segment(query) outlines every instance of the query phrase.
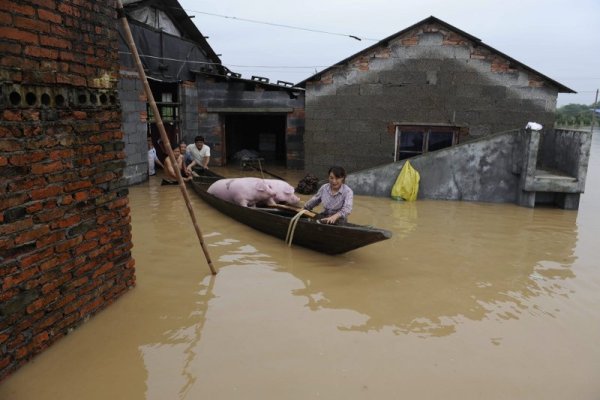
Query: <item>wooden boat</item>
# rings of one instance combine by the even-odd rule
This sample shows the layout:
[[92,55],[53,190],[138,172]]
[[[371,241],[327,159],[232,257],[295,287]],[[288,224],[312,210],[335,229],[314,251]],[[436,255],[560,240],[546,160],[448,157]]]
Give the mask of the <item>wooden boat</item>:
[[196,193],[207,203],[226,215],[253,228],[286,241],[290,244],[294,244],[320,252],[333,255],[343,253],[374,243],[388,239],[392,237],[392,233],[387,230],[349,223],[341,225],[335,225],[323,224],[314,219],[304,216],[297,216],[299,209],[293,207],[283,208],[262,208],[246,207],[225,201],[208,193],[207,189],[214,181],[225,178],[210,171],[206,171],[194,178],[190,183]]

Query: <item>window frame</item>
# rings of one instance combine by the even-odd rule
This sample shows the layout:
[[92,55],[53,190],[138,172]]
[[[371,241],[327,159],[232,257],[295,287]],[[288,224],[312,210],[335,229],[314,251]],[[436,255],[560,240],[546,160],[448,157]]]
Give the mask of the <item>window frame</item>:
[[[394,162],[400,161],[407,159],[433,151],[441,150],[441,149],[454,146],[458,143],[461,127],[449,125],[425,124],[395,124]],[[408,150],[401,150],[402,131],[414,133],[415,132],[423,133],[422,148],[420,152]],[[451,142],[449,146],[434,150],[429,150],[429,137],[432,132],[435,133],[442,133],[446,132],[452,135]],[[401,153],[415,153],[412,156],[400,159],[398,158]]]

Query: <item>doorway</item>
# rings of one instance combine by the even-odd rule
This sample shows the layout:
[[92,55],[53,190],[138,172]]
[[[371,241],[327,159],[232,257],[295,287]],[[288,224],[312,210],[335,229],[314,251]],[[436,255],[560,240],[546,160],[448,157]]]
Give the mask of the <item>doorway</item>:
[[286,150],[286,124],[287,114],[226,114],[225,119],[226,157],[226,163],[229,164],[237,162],[235,154],[243,150],[248,150],[255,153],[270,165],[285,166],[287,161]]

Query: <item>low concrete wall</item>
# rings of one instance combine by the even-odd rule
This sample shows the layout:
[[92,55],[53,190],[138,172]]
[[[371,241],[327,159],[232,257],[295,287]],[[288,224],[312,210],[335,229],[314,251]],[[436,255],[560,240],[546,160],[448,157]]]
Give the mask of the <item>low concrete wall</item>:
[[[579,195],[584,192],[591,142],[591,133],[583,131],[552,130],[544,132],[512,130],[409,159],[411,164],[420,173],[419,199],[461,200],[492,202],[511,202],[532,208],[538,203],[551,203],[566,209],[578,209]],[[350,174],[346,182],[358,195],[390,196],[391,190],[405,162],[401,161]]]
[[[420,174],[419,199],[461,200],[499,202],[515,202],[519,183],[519,174],[514,171],[522,156],[522,151],[519,147],[520,139],[519,130],[495,135],[409,159],[411,164]],[[405,161],[401,161],[350,174],[347,179],[347,184],[352,187],[355,193],[361,195],[390,196],[392,187]]]

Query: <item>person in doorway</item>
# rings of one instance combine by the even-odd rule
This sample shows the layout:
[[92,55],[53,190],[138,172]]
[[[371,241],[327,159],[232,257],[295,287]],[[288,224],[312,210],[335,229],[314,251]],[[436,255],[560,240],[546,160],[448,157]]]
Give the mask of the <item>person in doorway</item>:
[[187,169],[187,165],[191,162],[191,158],[188,157],[187,150],[187,146],[184,140],[179,142],[179,147],[180,153],[182,157],[182,161],[180,171],[183,177],[191,176]]
[[164,165],[160,160],[157,155],[156,150],[154,147],[153,142],[151,137],[147,137],[148,153],[148,170],[149,176],[153,176],[156,175],[155,164],[157,164],[162,168],[164,169]]
[[186,157],[188,154],[192,161],[187,166],[187,172],[191,175],[193,167],[197,166],[204,169],[208,169],[208,166],[210,158],[210,148],[204,142],[204,136],[196,136],[193,144],[188,145],[186,149]]
[[[176,169],[182,170],[183,166],[183,157],[177,144],[172,148],[176,162],[174,166],[169,156],[166,157],[164,164],[165,176],[162,182],[163,185],[178,184]],[[191,176],[185,176],[181,175],[184,181],[188,181],[192,179]]]
[[314,196],[304,204],[304,209],[311,210],[319,204],[323,205],[324,210],[316,216],[321,223],[334,224],[343,223],[347,222],[348,215],[352,212],[353,204],[353,192],[351,188],[345,184],[346,173],[343,167],[337,166],[332,166],[328,172],[328,177],[329,183],[322,185]]

